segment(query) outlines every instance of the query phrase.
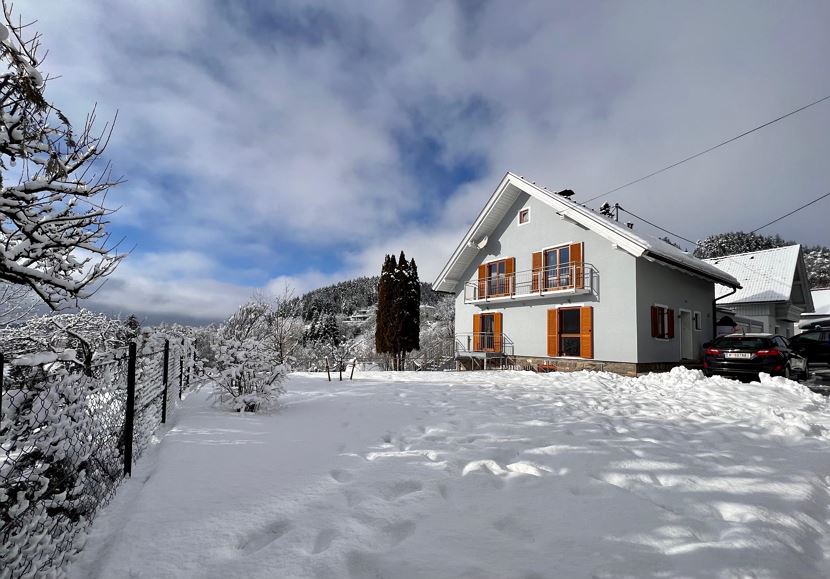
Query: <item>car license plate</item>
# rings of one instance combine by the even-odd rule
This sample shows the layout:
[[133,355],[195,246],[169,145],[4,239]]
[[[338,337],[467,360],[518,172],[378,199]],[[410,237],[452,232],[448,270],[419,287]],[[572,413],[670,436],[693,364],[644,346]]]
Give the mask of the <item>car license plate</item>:
[[729,352],[725,353],[725,358],[730,359],[749,359],[753,356],[752,355],[751,353],[727,353]]

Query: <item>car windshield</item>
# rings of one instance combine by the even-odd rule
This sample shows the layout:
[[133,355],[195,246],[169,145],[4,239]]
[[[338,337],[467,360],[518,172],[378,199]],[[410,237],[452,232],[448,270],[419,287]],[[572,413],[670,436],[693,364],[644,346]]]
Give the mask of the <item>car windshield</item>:
[[721,337],[714,343],[715,347],[727,349],[740,349],[757,350],[770,348],[773,344],[769,338],[753,337]]

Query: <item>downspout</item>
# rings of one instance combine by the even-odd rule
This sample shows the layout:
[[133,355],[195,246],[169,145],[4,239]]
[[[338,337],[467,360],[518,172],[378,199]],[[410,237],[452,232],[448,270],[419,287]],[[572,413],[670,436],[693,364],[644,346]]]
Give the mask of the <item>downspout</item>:
[[712,324],[713,334],[712,339],[717,338],[717,316],[716,312],[717,308],[717,301],[732,295],[736,293],[741,287],[740,285],[737,287],[733,287],[732,291],[712,300],[712,314],[713,320]]

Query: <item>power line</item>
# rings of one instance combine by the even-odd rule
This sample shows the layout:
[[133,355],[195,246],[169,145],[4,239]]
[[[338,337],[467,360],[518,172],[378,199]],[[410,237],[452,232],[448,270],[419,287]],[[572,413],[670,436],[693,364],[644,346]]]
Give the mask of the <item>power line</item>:
[[688,239],[680,235],[670,231],[648,220],[625,209],[621,206],[617,205],[618,209],[630,215],[635,218],[640,220],[668,234],[692,244],[696,247],[700,245],[699,243]]
[[829,99],[830,95],[826,96],[760,125],[699,152],[664,167],[599,195],[592,197],[583,203],[588,203],[595,200],[630,186],[640,182],[694,159],[737,140],[741,138],[773,124]]
[[825,198],[830,196],[830,192],[828,192],[800,207],[757,228],[751,231],[750,233],[754,233],[766,227],[786,218],[795,213]]

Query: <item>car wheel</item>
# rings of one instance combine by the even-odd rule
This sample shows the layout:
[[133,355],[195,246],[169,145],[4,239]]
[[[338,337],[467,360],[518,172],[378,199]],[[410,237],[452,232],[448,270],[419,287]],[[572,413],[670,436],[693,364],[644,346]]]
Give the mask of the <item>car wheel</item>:
[[792,379],[791,376],[791,369],[789,364],[787,364],[784,369],[782,376],[788,380]]

